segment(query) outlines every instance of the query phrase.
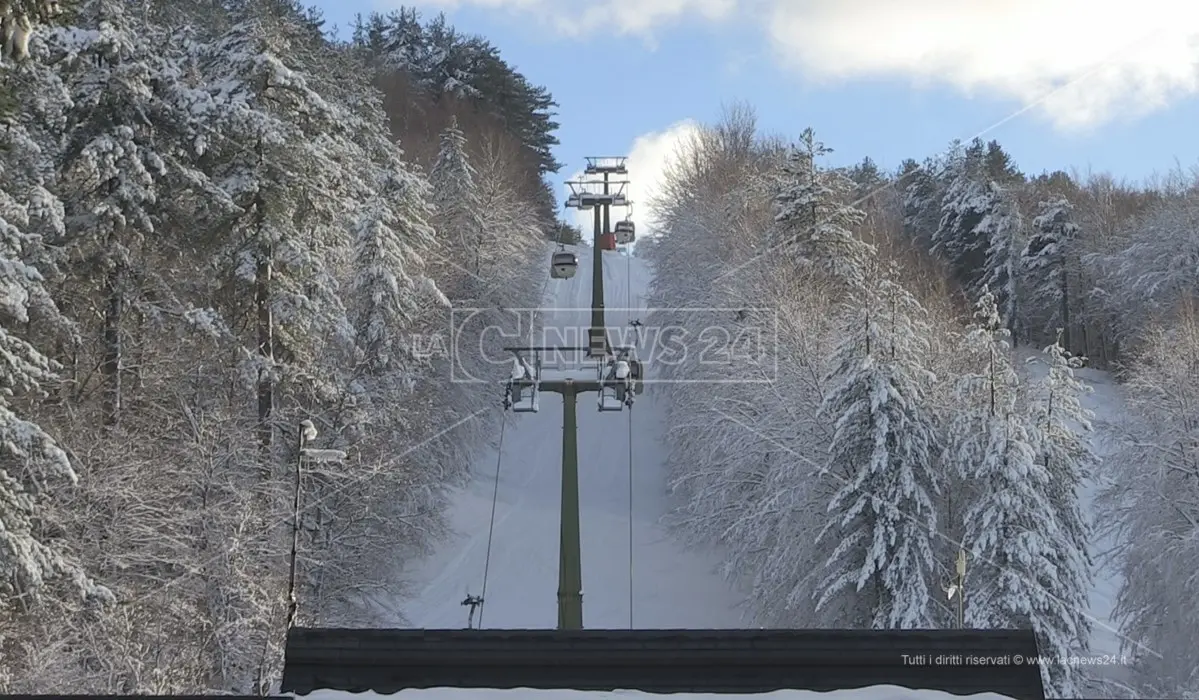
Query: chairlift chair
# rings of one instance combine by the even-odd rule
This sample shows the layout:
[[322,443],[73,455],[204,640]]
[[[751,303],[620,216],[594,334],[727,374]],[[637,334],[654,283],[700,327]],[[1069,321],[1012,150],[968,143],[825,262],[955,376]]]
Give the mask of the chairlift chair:
[[633,393],[637,395],[643,394],[644,388],[643,365],[637,360],[629,358],[628,362],[630,369],[630,379],[632,383]]
[[576,275],[578,264],[578,259],[575,254],[567,251],[560,251],[553,254],[551,261],[551,277],[555,279],[570,279]]
[[630,219],[616,222],[614,231],[616,242],[621,245],[627,245],[635,241],[635,225]]
[[512,374],[505,387],[504,408],[515,413],[538,413],[539,407],[540,357],[536,357],[534,365],[530,365],[524,357],[517,355],[513,361]]
[[600,368],[600,388],[598,400],[598,407],[601,412],[614,412],[623,410],[626,406],[631,408],[633,403],[633,382],[631,368],[627,359],[623,357],[617,357]]
[[644,366],[636,357],[636,346],[624,346],[617,349],[617,357],[626,361],[629,368],[628,378],[632,389],[635,395],[640,395],[644,393]]
[[580,193],[569,194],[564,205],[568,208],[575,208],[581,211],[587,211],[593,208],[592,204],[584,199],[583,195]]

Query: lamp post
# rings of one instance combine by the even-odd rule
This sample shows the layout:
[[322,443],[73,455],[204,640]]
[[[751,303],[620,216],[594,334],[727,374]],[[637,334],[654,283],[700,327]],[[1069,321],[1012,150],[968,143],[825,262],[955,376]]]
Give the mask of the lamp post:
[[313,422],[306,418],[299,424],[296,466],[294,477],[292,510],[293,526],[291,548],[289,559],[287,626],[289,630],[293,627],[298,610],[297,586],[298,554],[301,526],[302,474],[306,459],[318,462],[339,463],[346,459],[346,452],[339,450],[310,448],[306,446],[317,438],[318,432]]

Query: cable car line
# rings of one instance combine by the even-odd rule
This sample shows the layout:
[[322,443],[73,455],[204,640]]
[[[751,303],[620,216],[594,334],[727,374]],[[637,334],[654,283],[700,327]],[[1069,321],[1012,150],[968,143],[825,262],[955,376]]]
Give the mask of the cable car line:
[[[628,477],[629,481],[628,492],[629,507],[628,512],[628,548],[629,594],[629,630],[635,629],[634,624],[634,510],[633,427],[632,414],[630,410],[627,415],[628,425]],[[627,251],[626,260],[626,309],[631,310],[631,251]],[[644,368],[641,373],[644,382]]]
[[[463,604],[470,606],[470,614],[472,618],[477,606],[479,615],[478,622],[480,630],[483,625],[484,606],[486,599],[490,560],[494,535],[494,530],[503,453],[503,447],[507,421],[506,412],[502,417],[500,438],[499,439],[494,483],[483,576],[480,596],[473,598],[469,594]],[[471,627],[470,617],[468,617],[468,628]]]

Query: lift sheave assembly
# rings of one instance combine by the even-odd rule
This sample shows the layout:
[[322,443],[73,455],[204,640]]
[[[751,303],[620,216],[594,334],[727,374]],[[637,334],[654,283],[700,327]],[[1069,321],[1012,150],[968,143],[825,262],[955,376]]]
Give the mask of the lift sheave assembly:
[[[635,226],[628,216],[611,228],[610,208],[631,206],[624,193],[627,182],[610,179],[628,174],[624,157],[588,157],[585,182],[572,182],[566,206],[594,213],[591,319],[586,347],[511,347],[511,373],[503,381],[503,409],[514,414],[539,413],[545,393],[562,396],[562,460],[558,603],[558,630],[313,629],[297,627],[288,630],[282,690],[303,695],[319,689],[387,694],[403,690],[435,687],[569,689],[590,691],[631,690],[662,693],[760,693],[786,689],[824,691],[886,685],[938,690],[961,695],[990,692],[1021,700],[1044,700],[1038,666],[958,666],[909,663],[911,657],[945,654],[991,657],[1038,655],[1032,631],[972,630],[584,630],[579,511],[578,467],[609,470],[613,465],[593,463],[578,451],[576,411],[578,394],[595,392],[600,413],[631,411],[644,388],[646,370],[634,347],[615,347],[609,342],[604,313],[603,267],[607,240],[623,246],[635,242]],[[560,241],[550,260],[552,280],[570,280],[578,274],[579,258]],[[481,628],[485,598],[467,595],[471,627],[477,610]]]

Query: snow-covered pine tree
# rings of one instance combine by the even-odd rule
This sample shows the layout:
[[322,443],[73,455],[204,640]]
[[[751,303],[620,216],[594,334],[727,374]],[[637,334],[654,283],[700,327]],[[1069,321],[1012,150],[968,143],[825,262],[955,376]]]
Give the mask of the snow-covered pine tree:
[[977,289],[984,275],[987,252],[990,242],[987,231],[979,227],[995,209],[993,193],[983,167],[984,152],[981,142],[976,141],[964,149],[957,143],[948,156],[942,178],[947,183],[941,201],[942,217],[933,238],[932,252],[948,263],[957,279],[967,290]]
[[1014,191],[991,181],[993,207],[980,227],[988,238],[982,294],[991,293],[1004,324],[1013,340],[1016,336],[1019,319],[1019,284],[1021,239],[1023,232],[1023,221]]
[[[503,353],[499,335],[484,331],[488,328],[506,328],[505,332],[527,334],[534,331],[526,326],[517,327],[516,315],[501,309],[524,308],[539,305],[547,276],[544,266],[548,247],[535,222],[525,217],[532,211],[532,202],[523,201],[525,213],[511,217],[512,205],[522,206],[516,190],[497,181],[509,178],[515,167],[490,168],[482,173],[467,150],[466,136],[453,116],[441,134],[439,152],[429,174],[437,213],[433,221],[444,253],[435,266],[442,291],[462,307],[477,306],[484,295],[488,300],[486,306],[470,314],[456,314],[455,336],[461,347],[481,348],[479,352],[460,354],[453,359],[458,370],[480,377],[494,375],[496,364],[486,359],[489,353]],[[491,395],[478,393],[484,385],[457,384],[452,393],[441,392],[448,414],[468,415]],[[485,176],[496,188],[487,193],[504,204],[493,214],[484,204],[479,181]],[[467,464],[470,457],[458,451],[463,442],[461,431],[444,441],[452,453],[458,452],[458,464]],[[463,427],[463,431],[487,430],[491,419],[483,419]],[[485,141],[475,150],[486,157],[488,148]],[[455,467],[451,473],[462,473]]]
[[[340,446],[357,454],[354,464],[313,477],[309,490],[318,502],[312,510],[311,551],[325,563],[309,573],[308,608],[321,611],[324,620],[341,624],[370,624],[373,614],[357,595],[365,587],[402,596],[401,586],[394,580],[395,558],[426,551],[441,528],[442,489],[445,475],[456,470],[463,460],[448,459],[435,437],[447,420],[445,407],[427,399],[443,388],[428,386],[429,362],[413,339],[431,326],[440,327],[447,302],[429,273],[426,260],[435,249],[428,181],[400,159],[400,150],[396,147],[380,168],[375,192],[362,204],[352,225],[352,256],[346,294],[351,324],[355,331],[354,360],[337,372],[348,399],[329,415]],[[420,460],[404,458],[412,445],[424,443]],[[411,521],[409,513],[425,514],[418,524]]]
[[[231,580],[209,583],[230,604],[222,610],[239,618],[239,625],[220,626],[218,644],[233,651],[217,682],[221,688],[243,693],[268,687],[281,662],[280,627],[286,619],[287,569],[277,555],[288,550],[290,501],[285,495],[297,462],[292,436],[301,416],[318,416],[350,399],[337,364],[355,344],[355,333],[347,315],[342,280],[351,252],[348,224],[361,197],[369,195],[371,169],[355,139],[363,135],[361,120],[351,109],[317,92],[319,63],[307,64],[320,51],[300,41],[316,42],[304,24],[308,21],[289,3],[239,2],[228,30],[201,46],[199,63],[210,97],[201,107],[208,118],[211,149],[206,158],[206,169],[239,211],[224,221],[210,267],[218,280],[217,309],[237,335],[230,350],[240,361],[227,409],[240,430],[251,424],[257,437],[256,465],[243,464],[234,478],[253,497],[244,507],[245,527],[255,532],[254,546],[232,550],[222,563]],[[240,533],[217,529],[219,535],[244,538]],[[310,481],[304,487],[316,492],[320,485]],[[253,416],[240,414],[253,405]]]
[[[17,331],[35,319],[39,324],[68,326],[44,286],[43,273],[29,261],[46,258],[41,237],[27,233],[31,224],[30,209],[52,212],[57,209],[53,196],[34,181],[24,167],[39,160],[39,150],[22,126],[9,126],[4,132],[0,154],[0,291],[0,352],[5,358],[0,371],[0,621],[21,609],[30,610],[53,579],[65,579],[74,593],[108,602],[114,599],[110,590],[92,581],[60,544],[46,539],[39,524],[45,512],[47,492],[58,486],[74,484],[78,478],[67,454],[53,437],[37,423],[17,415],[9,396],[42,394],[44,385],[55,380],[54,363]],[[22,645],[0,632],[0,645],[16,654]],[[39,197],[33,208],[29,200],[31,194]],[[5,622],[0,629],[15,629]]]
[[[1035,451],[1037,463],[1045,470],[1048,481],[1046,496],[1050,510],[1040,516],[1044,522],[1054,521],[1061,539],[1053,553],[1053,609],[1043,612],[1042,627],[1036,628],[1043,653],[1058,656],[1081,655],[1089,650],[1091,623],[1087,613],[1089,592],[1092,586],[1092,564],[1090,549],[1092,526],[1081,507],[1080,492],[1085,483],[1094,477],[1094,470],[1099,462],[1086,434],[1091,431],[1092,412],[1083,406],[1080,398],[1091,390],[1073,374],[1083,363],[1082,358],[1072,357],[1061,345],[1059,340],[1043,350],[1049,369],[1034,398],[1031,419],[1035,426]],[[1080,666],[1053,664],[1042,669],[1049,691],[1058,697],[1077,697],[1085,692],[1081,684],[1085,680]]]
[[1062,346],[1068,349],[1071,347],[1071,305],[1067,254],[1080,229],[1074,221],[1072,203],[1060,196],[1039,203],[1038,212],[1033,220],[1030,238],[1021,253],[1021,266],[1024,273],[1029,301],[1048,312],[1041,318],[1045,325],[1039,329],[1043,334],[1056,328],[1061,329]]
[[921,164],[913,160],[907,160],[902,165],[897,178],[897,183],[901,192],[902,225],[905,236],[924,250],[930,249],[941,218],[941,182],[938,176],[940,165],[935,161],[930,159]]
[[465,268],[472,276],[459,274],[461,288],[447,290],[473,298],[474,294],[482,291],[482,275],[489,232],[484,224],[475,168],[470,162],[466,149],[466,138],[455,117],[451,117],[450,124],[441,132],[439,152],[428,176],[433,189],[433,201],[437,209],[436,223],[442,242],[456,252],[457,268]]
[[[62,507],[74,493],[79,478],[63,444],[51,434],[51,414],[40,405],[51,385],[59,383],[56,364],[41,350],[48,343],[73,336],[76,327],[59,310],[46,283],[59,256],[48,249],[47,240],[60,241],[64,225],[62,204],[54,194],[54,164],[67,98],[56,75],[32,61],[6,76],[15,90],[6,125],[0,134],[0,353],[5,359],[0,368],[0,644],[5,658],[0,670],[0,692],[28,692],[24,671],[32,657],[40,653],[45,629],[63,625],[80,600],[104,604],[116,601],[112,590],[89,576],[89,562],[79,557],[74,541],[61,537]],[[50,603],[66,603],[57,609]]]
[[[693,543],[720,543],[727,555],[720,570],[729,578],[748,582],[753,623],[770,626],[814,626],[822,624],[813,612],[812,581],[828,554],[810,539],[794,538],[789,533],[817,529],[826,521],[823,512],[836,485],[814,477],[820,462],[806,461],[805,455],[822,455],[827,448],[828,422],[818,415],[827,356],[831,304],[823,292],[796,283],[820,276],[800,271],[782,256],[758,260],[741,274],[728,276],[727,271],[762,253],[775,216],[771,200],[786,149],[756,135],[752,111],[736,106],[716,125],[702,129],[670,161],[663,187],[663,204],[658,213],[660,236],[644,251],[657,269],[671,272],[655,276],[647,303],[657,311],[645,323],[657,327],[722,327],[735,339],[743,322],[739,313],[674,313],[664,310],[703,306],[737,309],[768,306],[779,309],[781,325],[777,373],[764,396],[758,386],[727,382],[728,369],[698,361],[695,352],[658,366],[661,377],[720,377],[717,384],[687,382],[662,385],[658,402],[668,412],[670,456],[667,476],[681,507],[670,516],[681,537]],[[771,377],[775,368],[748,359],[738,364],[738,377]],[[748,326],[762,323],[747,313]]]
[[[357,209],[352,218],[347,292],[350,321],[355,333],[355,348],[363,354],[369,374],[399,376],[414,371],[420,362],[409,338],[418,331],[418,323],[449,304],[432,276],[432,259],[442,253],[433,224],[436,215],[431,184],[425,174],[406,160],[404,151],[392,137],[382,95],[365,78],[358,81],[342,81],[341,90],[346,93],[346,103],[355,107],[352,140],[359,150],[361,168],[365,175]],[[367,58],[346,51],[338,59],[355,67],[358,74],[365,74]],[[401,381],[411,387],[412,376]]]
[[289,66],[281,57],[287,49],[271,25],[291,19],[258,16],[261,9],[250,3],[231,30],[207,47],[203,67],[212,85],[211,109],[219,138],[214,139],[213,176],[244,212],[231,223],[226,254],[233,265],[219,273],[230,276],[251,302],[233,301],[229,313],[253,319],[246,372],[256,386],[259,440],[264,450],[263,477],[270,475],[269,450],[274,441],[278,386],[288,376],[304,380],[291,385],[297,390],[317,392],[319,401],[335,401],[336,388],[327,381],[328,372],[309,372],[326,342],[351,348],[354,338],[341,298],[337,271],[345,262],[348,240],[347,221],[357,197],[369,191],[355,157],[361,152],[354,144],[350,127],[357,122],[345,107],[325,99],[311,87],[306,65]]
[[418,359],[407,335],[411,333],[417,319],[428,311],[430,300],[436,305],[447,306],[448,302],[426,270],[426,259],[436,246],[435,233],[430,223],[434,211],[428,201],[430,190],[427,180],[397,159],[386,172],[380,173],[377,191],[362,207],[353,227],[353,277],[349,290],[351,320],[357,336],[357,347],[363,352],[372,372],[406,372],[414,369]]
[[819,538],[835,544],[825,566],[830,572],[815,593],[818,608],[829,610],[828,625],[852,628],[922,628],[932,626],[934,597],[939,595],[933,540],[939,530],[936,498],[942,488],[935,461],[940,450],[935,416],[926,399],[933,376],[925,367],[930,332],[923,307],[897,283],[897,269],[875,272],[848,306],[842,342],[834,358],[836,365],[822,409],[836,424],[828,465],[821,474],[841,484],[828,507],[831,518]]
[[[987,451],[990,441],[987,432],[995,430],[996,416],[1001,422],[1005,414],[1003,407],[1013,399],[1018,380],[1009,374],[1013,369],[1010,359],[1003,354],[1008,350],[1006,333],[996,307],[994,295],[986,289],[975,305],[972,323],[961,337],[955,351],[961,361],[959,371],[951,382],[949,397],[951,401],[945,412],[944,435],[946,477],[951,483],[944,496],[945,530],[952,538],[951,547],[941,552],[947,577],[952,578],[950,562],[957,557],[957,543],[968,543],[966,535],[966,513],[981,496],[983,488],[974,477],[975,470],[989,459]],[[970,567],[967,575],[974,575],[974,567]]]
[[404,71],[422,80],[431,72],[428,67],[431,63],[429,40],[415,8],[401,8],[395,12],[389,13],[385,18],[381,15],[371,15],[369,29],[373,42],[378,46],[382,60],[387,67]]
[[501,133],[484,135],[479,138],[472,164],[475,170],[476,192],[486,230],[480,238],[480,249],[474,253],[477,259],[465,261],[484,279],[495,280],[489,287],[506,296],[523,288],[531,288],[534,293],[540,293],[545,283],[545,242],[550,236],[543,231],[542,218],[538,213],[539,192],[521,191],[511,174],[522,169],[525,156],[520,154],[518,141]]
[[[1046,654],[1067,654],[1078,650],[1073,644],[1063,645],[1063,626],[1074,624],[1077,611],[1070,608],[1078,596],[1067,589],[1063,595],[1063,562],[1071,560],[1078,543],[1055,512],[1051,472],[1040,458],[1041,433],[1028,409],[1028,398],[1010,358],[1010,348],[992,295],[986,292],[976,305],[976,323],[967,333],[962,350],[981,370],[963,375],[956,384],[962,410],[951,424],[949,461],[963,480],[963,543],[970,555],[966,586],[966,623],[973,628],[1033,628]],[[1072,697],[1061,671],[1046,664],[1042,669],[1047,687],[1053,688],[1055,697]],[[1067,587],[1074,584],[1067,576],[1064,582]]]
[[172,51],[162,51],[165,35],[151,29],[118,0],[84,0],[74,20],[89,31],[56,30],[50,42],[68,57],[62,64],[72,101],[66,128],[67,147],[60,165],[69,234],[66,244],[74,261],[68,278],[73,283],[103,288],[102,317],[94,332],[101,338],[99,366],[104,383],[102,412],[107,425],[119,424],[125,400],[123,365],[129,364],[125,343],[130,309],[135,300],[138,250],[148,238],[160,234],[155,224],[161,217],[162,191],[180,183],[171,173],[186,167],[171,155],[174,126],[187,120],[183,107],[175,101],[178,70]]
[[853,229],[864,221],[864,213],[852,205],[850,196],[857,185],[840,171],[819,167],[817,160],[833,151],[815,139],[814,131],[808,127],[792,147],[783,166],[775,199],[777,209],[771,243],[795,262],[804,265],[811,265],[853,286],[863,284],[866,262],[874,253],[873,247],[857,238]]

